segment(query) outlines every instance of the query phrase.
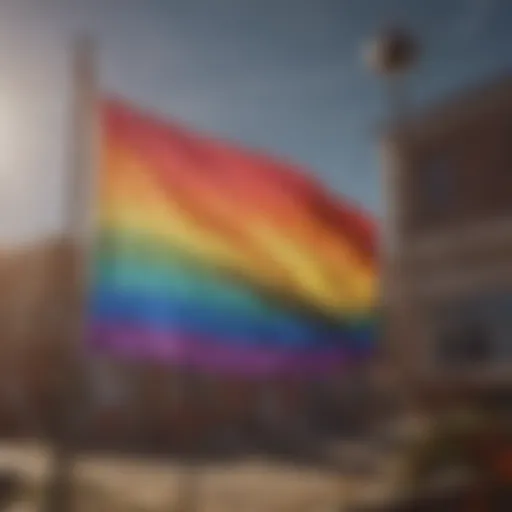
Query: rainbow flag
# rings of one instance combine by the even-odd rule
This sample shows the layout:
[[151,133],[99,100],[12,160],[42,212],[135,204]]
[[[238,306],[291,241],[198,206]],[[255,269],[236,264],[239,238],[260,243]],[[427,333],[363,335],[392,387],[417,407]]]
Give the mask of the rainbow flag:
[[157,119],[121,102],[108,100],[102,104],[102,153],[99,183],[99,229],[90,299],[89,347],[112,355],[164,362],[211,371],[242,373],[246,375],[293,374],[322,374],[369,355],[375,341],[376,262],[375,231],[372,221],[361,212],[332,196],[297,166],[194,133],[183,127]]

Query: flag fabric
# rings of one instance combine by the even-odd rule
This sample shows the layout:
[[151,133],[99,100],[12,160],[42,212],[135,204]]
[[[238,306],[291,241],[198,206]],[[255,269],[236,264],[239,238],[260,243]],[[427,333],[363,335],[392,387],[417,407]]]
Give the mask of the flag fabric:
[[117,356],[156,361],[213,371],[257,375],[282,374],[323,374],[371,354],[376,335],[376,244],[374,223],[366,214],[331,195],[297,166],[205,136],[147,114],[123,102],[108,100],[101,105],[101,162],[98,197],[98,237],[93,260],[93,277],[90,293],[89,348]]

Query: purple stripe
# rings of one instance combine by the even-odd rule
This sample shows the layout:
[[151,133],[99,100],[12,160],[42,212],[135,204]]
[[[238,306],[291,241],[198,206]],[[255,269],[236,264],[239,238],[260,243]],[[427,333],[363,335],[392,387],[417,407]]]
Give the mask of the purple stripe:
[[354,362],[362,356],[352,354],[343,346],[315,351],[307,351],[237,347],[228,346],[217,343],[208,343],[207,339],[179,334],[157,333],[145,330],[126,329],[117,327],[98,326],[90,330],[89,346],[94,352],[98,351],[117,357],[153,362],[173,364],[216,372],[257,376],[278,375],[315,375],[338,371],[348,363]]

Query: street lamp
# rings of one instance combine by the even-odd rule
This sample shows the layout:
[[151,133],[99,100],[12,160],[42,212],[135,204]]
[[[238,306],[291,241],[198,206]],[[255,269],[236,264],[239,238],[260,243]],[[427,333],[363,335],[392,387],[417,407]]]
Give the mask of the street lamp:
[[399,27],[392,27],[384,30],[364,46],[363,58],[369,68],[384,79],[387,87],[388,99],[390,103],[391,114],[394,119],[401,117],[407,107],[407,101],[404,86],[404,78],[406,74],[417,61],[419,51],[417,42],[409,32]]
[[[386,98],[392,123],[398,123],[403,117],[408,106],[405,91],[404,78],[418,59],[418,44],[412,35],[404,29],[397,27],[388,27],[381,31],[364,45],[362,57],[366,65],[376,76],[380,78],[385,86]],[[387,326],[383,326],[384,337],[392,336],[387,325],[391,324],[388,294],[389,283],[395,276],[394,270],[393,255],[399,246],[397,223],[400,216],[399,211],[400,205],[397,199],[399,193],[400,181],[391,173],[385,172],[383,176],[383,187],[385,198],[385,211],[384,220],[381,226],[383,233],[379,256],[381,268],[383,272],[381,279],[381,317]],[[388,355],[383,354],[377,365],[376,373],[374,374],[379,384],[387,388],[395,388],[397,375]],[[385,346],[388,341],[382,341]]]

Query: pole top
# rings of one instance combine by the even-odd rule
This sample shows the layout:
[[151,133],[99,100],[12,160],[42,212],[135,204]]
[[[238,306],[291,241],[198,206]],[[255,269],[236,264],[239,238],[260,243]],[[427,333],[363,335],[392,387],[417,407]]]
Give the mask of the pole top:
[[409,70],[417,61],[419,50],[417,41],[406,29],[399,27],[388,27],[383,30],[373,39],[366,44],[363,49],[363,57],[365,62],[372,71],[382,76],[387,77],[403,74]]

